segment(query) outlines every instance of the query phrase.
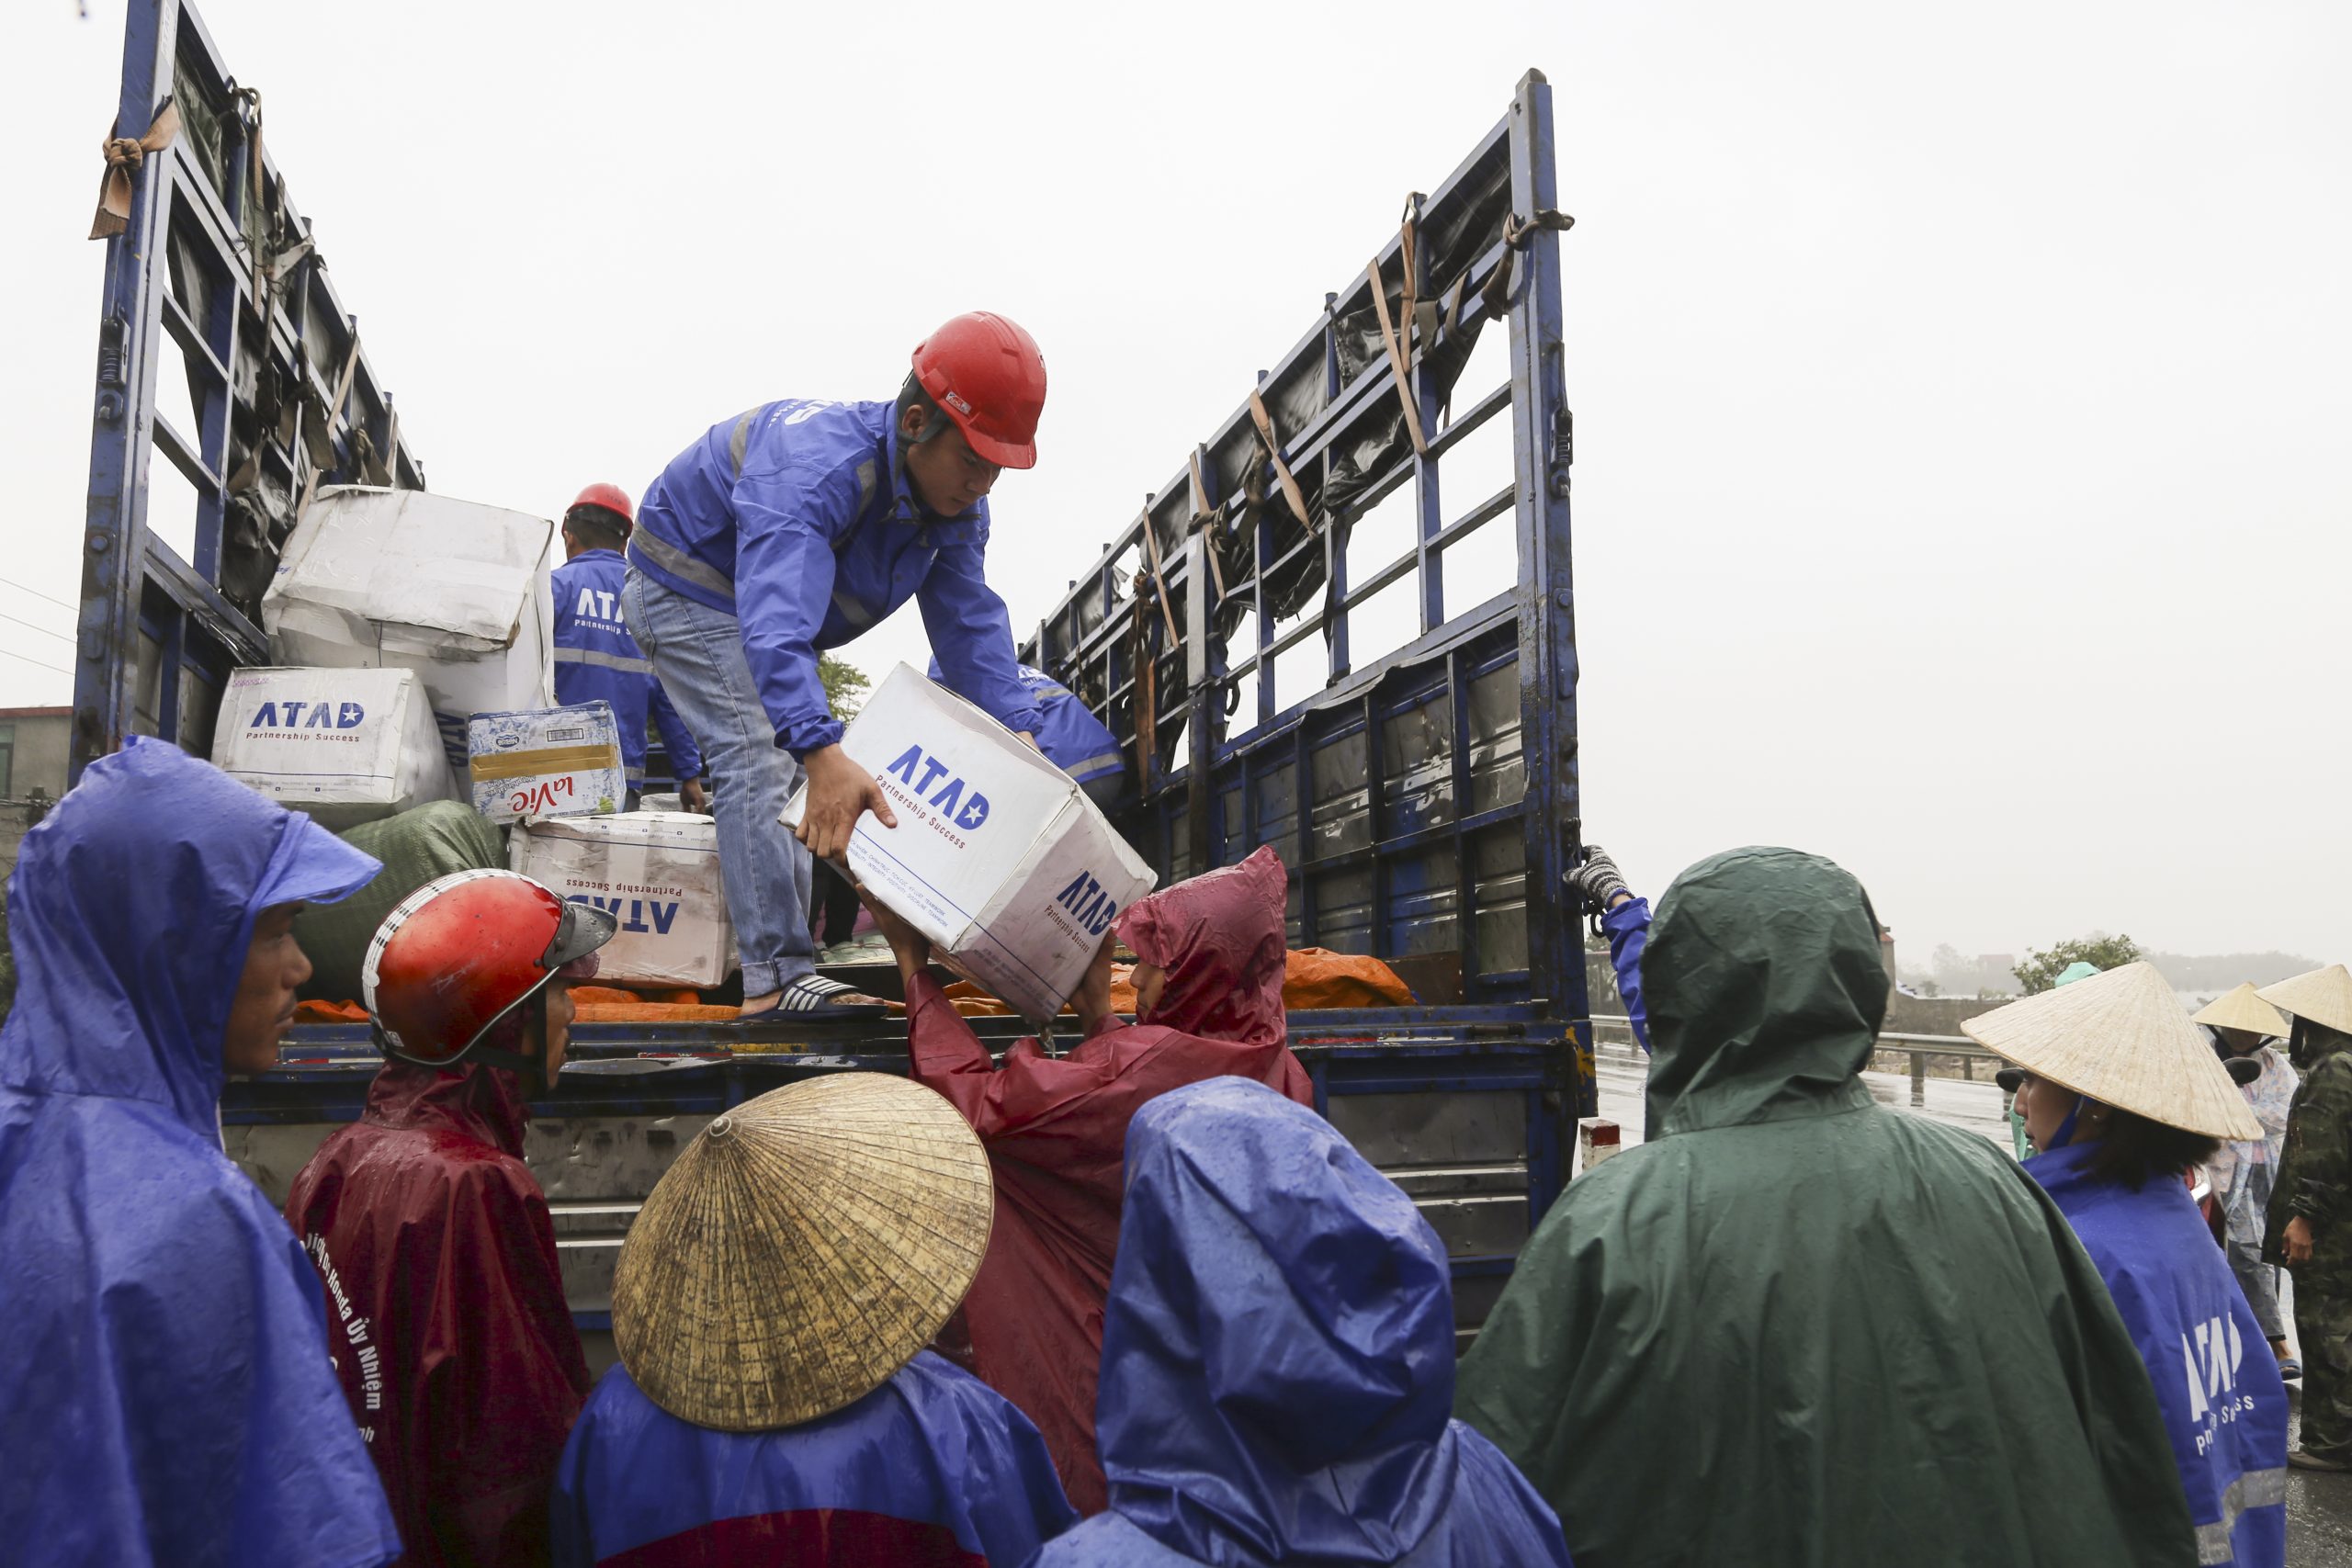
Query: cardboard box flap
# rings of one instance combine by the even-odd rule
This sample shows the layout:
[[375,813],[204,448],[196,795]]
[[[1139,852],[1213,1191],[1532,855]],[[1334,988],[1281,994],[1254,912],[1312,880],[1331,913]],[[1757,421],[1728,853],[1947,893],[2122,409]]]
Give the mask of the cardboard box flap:
[[483,654],[510,648],[531,615],[536,585],[554,538],[555,525],[545,518],[418,491],[335,486],[322,491],[288,543],[262,607],[265,627],[275,637],[282,628],[332,636],[323,620],[339,616],[355,643],[404,655]]

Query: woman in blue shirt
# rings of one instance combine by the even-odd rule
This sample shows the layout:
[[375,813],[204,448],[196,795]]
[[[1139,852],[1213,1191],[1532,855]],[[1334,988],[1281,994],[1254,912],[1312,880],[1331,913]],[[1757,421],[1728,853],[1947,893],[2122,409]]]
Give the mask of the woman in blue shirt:
[[2186,1175],[2217,1152],[2220,1140],[2260,1138],[2261,1129],[2233,1080],[2156,969],[2137,962],[2030,997],[1962,1024],[1963,1032],[2020,1069],[2018,1106],[2038,1155],[2024,1164],[2065,1214],[2106,1282],[2152,1376],[2195,1523],[2199,1563],[2278,1568],[2284,1562],[2288,1403],[2276,1359],[2267,1351],[2263,1332],[2189,1193]]

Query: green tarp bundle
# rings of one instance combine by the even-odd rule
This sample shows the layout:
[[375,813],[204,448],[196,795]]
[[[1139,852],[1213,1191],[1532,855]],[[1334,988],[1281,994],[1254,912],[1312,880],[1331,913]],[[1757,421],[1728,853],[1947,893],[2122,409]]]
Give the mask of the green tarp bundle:
[[296,920],[296,937],[313,966],[313,976],[300,994],[305,998],[341,1002],[362,1002],[360,975],[368,946],[380,922],[402,897],[438,876],[464,869],[504,867],[506,859],[502,832],[464,803],[442,800],[349,829],[339,836],[383,863],[385,868],[370,884],[339,904],[309,907]]
[[1693,866],[1665,895],[1643,962],[1653,1055],[1645,1142],[1574,1181],[1540,1226],[1462,1370],[1456,1411],[1514,1460],[1558,1511],[1577,1568],[1667,1563],[1871,1568],[1910,1562],[2132,1568],[2196,1562],[2189,1514],[2146,1370],[2098,1273],[2054,1203],[1988,1139],[1877,1105],[1860,1077],[1886,1004],[1875,920],[1859,884],[1829,862],[1787,850],[1739,850]]

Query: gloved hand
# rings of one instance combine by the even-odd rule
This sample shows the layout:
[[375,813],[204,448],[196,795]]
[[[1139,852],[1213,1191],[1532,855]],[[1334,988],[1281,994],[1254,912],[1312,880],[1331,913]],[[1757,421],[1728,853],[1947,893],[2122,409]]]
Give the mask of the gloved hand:
[[1587,844],[1581,863],[1565,874],[1564,881],[1569,891],[1583,898],[1585,913],[1596,915],[1605,912],[1612,899],[1621,895],[1630,896],[1630,890],[1615,862],[1598,845]]

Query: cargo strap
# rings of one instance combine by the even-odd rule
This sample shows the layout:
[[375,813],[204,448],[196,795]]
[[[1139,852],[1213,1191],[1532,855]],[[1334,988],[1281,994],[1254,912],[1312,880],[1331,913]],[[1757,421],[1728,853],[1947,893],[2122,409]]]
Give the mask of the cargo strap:
[[1563,233],[1573,228],[1575,219],[1555,209],[1539,209],[1531,220],[1523,222],[1514,214],[1507,216],[1503,231],[1504,254],[1481,293],[1482,304],[1488,318],[1501,320],[1508,309],[1515,273],[1516,253],[1527,248],[1536,232],[1547,230]]
[[[345,317],[351,336],[345,360],[339,377],[333,400],[324,412],[322,436],[331,460],[334,426],[350,395],[360,354],[360,340],[354,321]],[[314,450],[311,454],[311,470],[294,513],[296,527],[300,525],[313,498],[322,474],[330,464],[319,461]]]
[[1204,472],[1203,448],[1196,444],[1190,459],[1191,496],[1194,530],[1207,532],[1204,548],[1217,597],[1220,602],[1227,596],[1219,557],[1216,509],[1209,504]]
[[1144,574],[1138,571],[1136,582],[1133,618],[1130,637],[1130,668],[1133,672],[1134,694],[1133,707],[1137,784],[1139,795],[1148,795],[1151,787],[1157,745],[1156,685],[1156,661],[1149,649],[1144,597]]
[[102,152],[106,162],[98,201],[88,239],[107,239],[126,231],[133,196],[133,175],[139,171],[147,153],[164,151],[175,140],[181,128],[181,116],[175,100],[168,96],[157,109],[146,133],[136,139],[113,137],[102,139]]
[[1312,534],[1317,531],[1302,491],[1285,460],[1268,410],[1260,390],[1253,387],[1249,396],[1251,418],[1266,448],[1282,491],[1295,519]]
[[560,664],[576,664],[608,669],[633,674],[652,674],[652,667],[649,659],[632,658],[600,650],[558,646],[552,652],[553,662]]
[[1147,499],[1147,505],[1140,520],[1148,564],[1149,576],[1164,615],[1170,647],[1181,644],[1181,636],[1172,614],[1171,603],[1165,584],[1159,550]]
[[1402,339],[1392,318],[1377,256],[1368,265],[1366,275],[1385,354],[1396,380],[1408,434],[1417,455],[1426,457],[1428,446],[1409,369],[1409,340],[1417,296],[1415,225],[1409,208],[1399,237],[1404,278],[1401,311],[1407,335]]

